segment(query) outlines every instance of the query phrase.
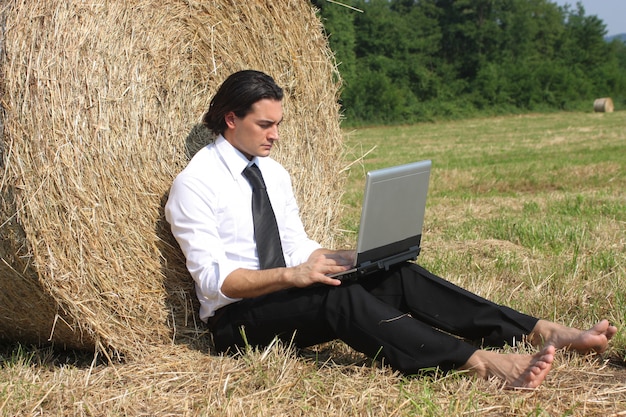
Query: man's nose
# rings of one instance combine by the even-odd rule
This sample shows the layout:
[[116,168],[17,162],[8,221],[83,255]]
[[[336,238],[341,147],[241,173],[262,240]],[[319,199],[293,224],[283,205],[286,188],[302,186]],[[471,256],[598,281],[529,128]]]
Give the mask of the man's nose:
[[272,140],[277,140],[281,139],[279,137],[278,126],[274,126],[269,130],[268,134],[268,138]]

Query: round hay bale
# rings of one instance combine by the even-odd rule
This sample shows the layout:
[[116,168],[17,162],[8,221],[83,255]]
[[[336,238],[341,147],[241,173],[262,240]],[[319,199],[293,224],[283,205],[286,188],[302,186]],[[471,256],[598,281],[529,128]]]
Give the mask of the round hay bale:
[[614,106],[613,102],[611,98],[599,98],[594,101],[594,111],[597,112],[613,112],[614,110]]
[[129,357],[144,355],[151,345],[190,341],[205,329],[196,323],[197,307],[192,283],[179,250],[163,217],[163,207],[171,182],[195,150],[212,139],[198,124],[215,90],[229,74],[244,67],[266,71],[285,89],[285,119],[281,127],[282,140],[274,154],[292,173],[306,228],[312,237],[331,247],[343,179],[339,173],[342,149],[338,103],[339,77],[320,22],[307,0],[248,1],[140,0],[112,2],[0,0],[0,109],[0,196],[0,338],[29,343],[48,343],[71,348],[92,349]]

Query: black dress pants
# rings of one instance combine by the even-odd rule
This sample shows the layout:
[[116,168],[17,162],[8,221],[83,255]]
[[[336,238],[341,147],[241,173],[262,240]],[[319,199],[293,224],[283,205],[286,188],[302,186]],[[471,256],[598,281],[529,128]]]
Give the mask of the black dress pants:
[[303,289],[295,288],[237,302],[220,309],[211,324],[215,346],[218,352],[228,352],[244,346],[241,327],[249,344],[255,346],[268,345],[276,335],[283,340],[293,340],[296,346],[305,347],[337,339],[372,358],[376,357],[405,374],[413,374],[422,369],[438,367],[444,371],[462,366],[479,346],[501,347],[505,344],[514,345],[531,332],[537,319],[480,297],[438,277],[416,264],[404,263],[388,271],[382,271],[355,281],[348,281],[337,287],[317,286]]

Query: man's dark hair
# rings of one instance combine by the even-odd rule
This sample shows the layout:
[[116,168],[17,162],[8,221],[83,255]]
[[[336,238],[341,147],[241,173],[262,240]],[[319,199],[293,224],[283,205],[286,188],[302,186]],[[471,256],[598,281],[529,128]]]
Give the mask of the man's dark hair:
[[252,105],[258,101],[264,99],[270,99],[280,101],[283,97],[283,89],[277,85],[272,77],[262,72],[253,70],[243,70],[232,74],[224,81],[212,99],[208,110],[203,116],[202,121],[215,135],[223,134],[226,129],[225,115],[232,111],[237,117],[242,118],[246,116],[251,110]]

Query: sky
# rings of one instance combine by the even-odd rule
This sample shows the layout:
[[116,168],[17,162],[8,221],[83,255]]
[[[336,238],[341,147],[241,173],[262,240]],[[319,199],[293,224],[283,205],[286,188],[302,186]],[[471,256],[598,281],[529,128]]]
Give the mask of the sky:
[[585,16],[595,15],[605,23],[607,30],[607,35],[610,36],[626,33],[626,0],[558,0],[554,0],[554,2],[560,5],[569,4],[574,8],[578,1],[582,4],[585,10]]

